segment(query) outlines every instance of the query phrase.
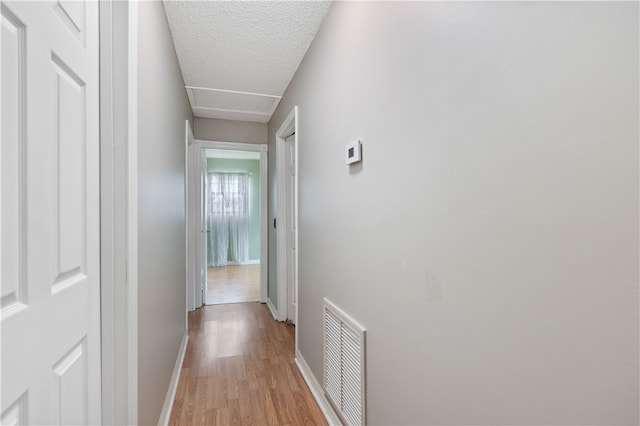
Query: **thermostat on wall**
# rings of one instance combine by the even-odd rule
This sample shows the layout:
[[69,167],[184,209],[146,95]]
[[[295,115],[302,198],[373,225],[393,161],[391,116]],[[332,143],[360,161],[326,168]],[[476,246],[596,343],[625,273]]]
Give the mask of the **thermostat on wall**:
[[361,144],[360,140],[356,140],[346,145],[345,150],[345,164],[347,165],[355,163],[361,161]]

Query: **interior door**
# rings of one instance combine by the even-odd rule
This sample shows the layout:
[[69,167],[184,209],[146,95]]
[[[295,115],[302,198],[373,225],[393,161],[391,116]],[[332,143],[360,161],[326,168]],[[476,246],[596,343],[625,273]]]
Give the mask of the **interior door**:
[[202,197],[202,159],[201,161],[202,150],[200,146],[194,142],[189,148],[190,166],[189,174],[190,190],[189,213],[188,213],[191,229],[189,233],[191,240],[189,247],[193,255],[190,267],[193,271],[193,283],[190,283],[190,292],[189,296],[191,305],[194,309],[201,307],[203,303],[202,285],[203,273],[203,261],[206,255],[205,249],[202,244],[204,232],[202,217],[202,210],[203,206]]
[[185,122],[185,136],[187,164],[186,180],[187,184],[187,235],[186,250],[187,272],[187,311],[193,311],[196,307],[195,297],[196,289],[200,287],[197,285],[199,274],[196,268],[196,246],[199,239],[199,227],[197,227],[197,212],[194,207],[194,202],[196,198],[196,194],[193,175],[195,166],[194,157],[199,151],[199,147],[196,145],[191,127],[187,119]]
[[99,58],[98,2],[60,2],[2,2],[1,87],[1,215],[0,236],[1,302],[0,306],[2,390],[0,424],[97,424],[101,423],[99,225]]
[[295,142],[295,135],[292,135],[285,139],[286,164],[286,172],[287,180],[286,184],[287,196],[287,219],[286,217],[287,234],[287,319],[296,325],[297,284],[296,282],[297,276],[296,271],[297,267],[296,244],[297,240],[296,236],[297,228],[295,210],[297,193],[296,188],[295,159],[296,159]]
[[206,304],[207,296],[208,276],[207,257],[208,259],[207,242],[209,230],[207,228],[207,221],[208,189],[208,174],[206,154],[202,148],[200,151],[200,171],[201,193],[200,225],[202,230],[200,243],[202,248],[202,259],[200,275],[201,276],[200,283],[202,298],[202,304]]

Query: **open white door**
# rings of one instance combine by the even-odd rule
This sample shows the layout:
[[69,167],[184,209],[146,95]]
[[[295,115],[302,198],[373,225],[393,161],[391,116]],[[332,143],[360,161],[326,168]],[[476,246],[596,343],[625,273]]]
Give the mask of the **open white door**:
[[286,229],[287,235],[286,239],[287,261],[287,319],[296,325],[297,284],[296,282],[297,276],[296,272],[297,266],[296,246],[297,240],[297,229],[295,209],[297,193],[296,188],[296,169],[295,164],[296,156],[295,135],[291,135],[285,139],[286,171],[286,216]]
[[191,127],[188,120],[185,120],[186,169],[186,178],[187,188],[186,192],[187,196],[186,205],[187,218],[186,243],[187,292],[187,311],[193,311],[196,307],[196,284],[198,276],[196,266],[196,244],[198,233],[196,235],[196,217],[195,212],[192,206],[196,196],[193,174],[194,162],[194,157],[200,149],[196,146]]
[[187,252],[189,257],[188,266],[190,273],[187,292],[188,308],[191,311],[202,306],[206,301],[205,297],[207,273],[206,262],[206,222],[203,213],[205,207],[204,196],[204,189],[206,181],[206,160],[202,148],[194,139],[189,129],[187,133],[189,164],[189,168],[187,172],[188,182],[188,196],[187,213],[189,225],[188,235],[190,239],[187,244]]
[[196,229],[194,243],[196,251],[195,266],[196,281],[195,286],[195,307],[198,308],[204,304],[202,288],[202,283],[205,272],[205,266],[204,262],[206,254],[203,242],[206,234],[202,212],[203,212],[203,185],[204,185],[202,173],[202,149],[198,145],[194,150],[193,154],[195,167],[193,171],[195,183],[195,196],[194,221]]
[[297,132],[297,105],[285,119],[276,133],[276,158],[277,204],[278,218],[276,232],[277,258],[277,310],[274,314],[278,320],[283,321],[288,320],[295,324],[297,320],[297,263],[298,259],[297,218],[297,147],[298,143]]
[[200,273],[201,305],[206,304],[207,296],[208,274],[207,259],[208,255],[207,250],[207,241],[208,237],[207,220],[208,190],[207,191],[208,181],[207,161],[205,151],[201,149],[200,152],[200,198],[201,202],[200,211],[200,221],[201,235],[200,242],[202,255],[200,267]]
[[1,424],[101,424],[100,308],[99,159],[99,63],[98,2],[61,2],[1,2],[2,44],[1,51],[2,89],[1,199],[0,203],[1,269]]
[[187,245],[187,252],[189,256],[189,262],[188,267],[191,275],[188,284],[188,307],[190,311],[202,306],[206,300],[203,293],[206,289],[207,270],[206,265],[206,223],[203,213],[205,207],[204,196],[204,189],[206,177],[206,159],[202,159],[204,154],[200,145],[195,141],[189,127],[187,133],[188,153],[189,157],[188,184],[188,192],[189,196],[187,208],[189,224],[188,234],[190,238]]

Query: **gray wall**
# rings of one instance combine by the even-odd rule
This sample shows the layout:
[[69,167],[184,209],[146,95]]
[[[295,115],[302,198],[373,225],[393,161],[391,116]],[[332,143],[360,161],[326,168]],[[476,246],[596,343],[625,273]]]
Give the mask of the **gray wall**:
[[231,159],[207,158],[207,164],[208,172],[233,172],[250,173],[249,180],[249,237],[248,260],[260,260],[260,160]]
[[265,123],[257,123],[227,120],[200,118],[195,118],[194,127],[194,137],[198,139],[214,141],[263,144],[267,143],[268,135],[268,125]]
[[[638,366],[638,221],[639,60],[638,4],[609,2],[397,3],[335,2],[269,125],[270,170],[274,171],[275,132],[295,103],[300,107],[299,310],[300,350],[318,379],[322,372],[322,298],[326,296],[367,327],[368,420],[370,424],[638,424]],[[363,163],[349,168],[343,164],[344,145],[358,136],[363,139]]]
[[181,342],[186,329],[185,318],[185,248],[183,242],[185,238],[184,149],[185,119],[193,120],[174,48],[161,2],[139,2],[138,61],[138,101],[139,105],[138,124],[138,191],[139,297],[138,366],[139,424],[157,424]]

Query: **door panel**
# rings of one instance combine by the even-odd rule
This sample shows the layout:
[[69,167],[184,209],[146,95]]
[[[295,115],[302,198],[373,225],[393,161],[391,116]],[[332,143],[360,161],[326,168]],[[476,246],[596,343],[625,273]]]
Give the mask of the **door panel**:
[[73,348],[58,361],[54,366],[53,370],[54,374],[53,378],[54,380],[52,398],[54,410],[53,413],[53,418],[58,420],[57,424],[65,425],[68,424],[87,424],[86,398],[86,394],[81,391],[87,387],[86,366],[86,341],[84,338],[80,343]]
[[194,310],[198,307],[196,304],[196,293],[199,288],[198,280],[200,275],[198,265],[198,242],[200,238],[199,227],[196,204],[197,206],[196,173],[197,165],[196,158],[199,154],[199,149],[195,142],[191,128],[187,120],[186,125],[187,165],[187,192],[188,196],[187,207],[188,224],[187,235],[187,258],[188,280],[188,291],[187,300],[189,312]]
[[287,216],[286,220],[287,238],[287,319],[295,325],[297,320],[295,313],[296,303],[296,265],[296,230],[295,209],[297,192],[296,187],[295,162],[296,155],[295,148],[295,135],[291,135],[285,140],[286,160],[286,171],[287,181],[286,185],[287,197]]
[[206,304],[206,299],[208,272],[207,251],[207,207],[207,163],[205,151],[201,149],[199,150],[200,158],[200,218],[201,236],[200,240],[201,248],[200,279],[199,292],[200,290],[200,306]]
[[84,2],[70,1],[59,1],[57,4],[53,5],[53,9],[62,22],[84,47],[85,37],[84,39],[85,33],[84,31],[85,27],[85,6]]
[[5,410],[0,420],[0,423],[4,425],[22,425],[26,424],[26,395],[23,394],[15,403]]
[[52,118],[52,132],[55,144],[52,161],[53,171],[50,181],[52,194],[59,194],[52,198],[52,222],[54,229],[51,247],[51,257],[55,273],[53,294],[86,278],[86,266],[82,256],[86,251],[85,243],[86,239],[84,226],[86,213],[83,201],[85,194],[83,171],[86,166],[84,148],[86,143],[83,131],[86,125],[83,112],[85,101],[85,83],[59,58],[53,55],[51,68],[53,89]]
[[190,143],[189,148],[189,189],[190,199],[188,208],[191,228],[189,233],[191,240],[188,248],[192,254],[192,259],[190,262],[190,266],[193,276],[193,280],[189,285],[189,305],[192,310],[201,307],[205,300],[203,300],[203,279],[206,287],[206,242],[205,223],[202,216],[203,206],[203,192],[202,149],[194,142],[192,133],[189,136]]
[[26,101],[25,82],[23,77],[25,71],[24,62],[26,51],[24,24],[2,4],[2,136],[0,169],[2,174],[2,221],[1,225],[2,239],[1,277],[2,281],[0,311],[5,314],[24,306],[25,288],[24,259],[23,247],[24,239],[23,225],[24,201],[21,189],[24,184],[24,175],[25,167],[23,154],[25,145],[24,118],[23,107]]
[[2,298],[0,309],[1,344],[2,348],[1,413],[2,424],[100,424],[100,348],[99,237],[98,2],[2,2],[2,96],[1,205],[2,219],[0,227],[1,244]]
[[209,189],[208,170],[206,154],[204,150],[201,150],[202,159],[201,164],[202,181],[203,185],[202,198],[202,206],[201,217],[203,233],[202,244],[203,257],[202,272],[202,280],[201,284],[202,294],[202,303],[203,305],[207,303],[208,291],[208,252],[207,241],[209,237],[209,232],[207,222],[207,214],[209,195]]

